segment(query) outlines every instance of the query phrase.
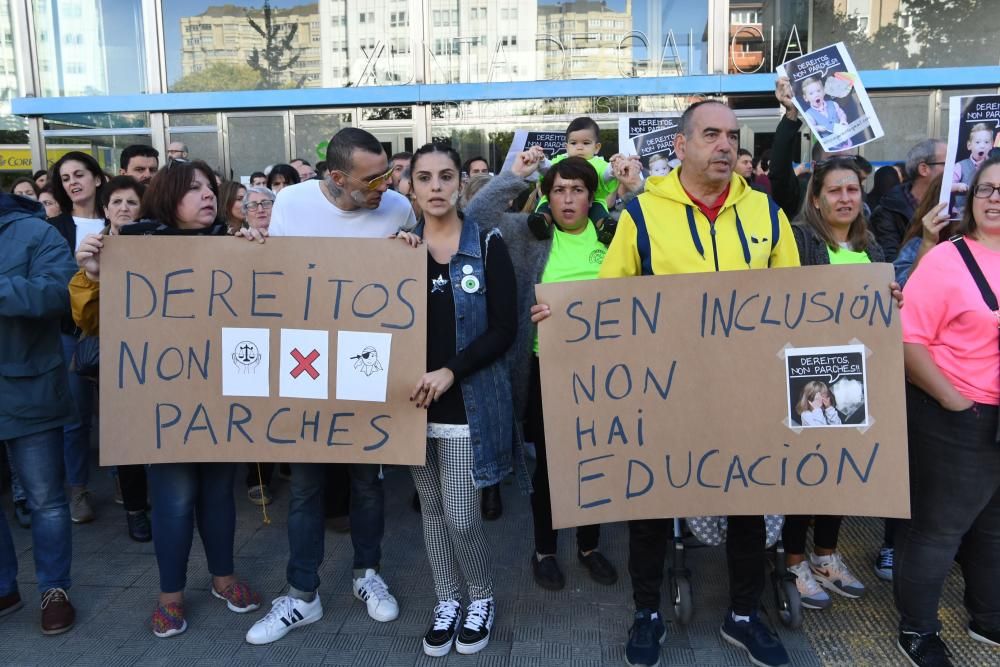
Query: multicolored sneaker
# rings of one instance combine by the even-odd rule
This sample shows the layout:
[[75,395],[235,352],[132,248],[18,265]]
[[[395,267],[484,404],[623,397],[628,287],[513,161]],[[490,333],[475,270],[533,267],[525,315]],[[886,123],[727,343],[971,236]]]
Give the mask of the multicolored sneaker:
[[240,582],[236,582],[228,587],[220,593],[211,585],[211,592],[214,597],[220,599],[225,600],[230,611],[237,613],[245,613],[257,610],[260,606],[260,598],[258,594],[250,589],[246,583]]
[[829,555],[821,556],[811,553],[809,557],[810,567],[814,576],[821,586],[832,592],[854,599],[861,597],[865,592],[865,587],[849,570],[839,553],[834,553]]
[[168,638],[183,633],[187,628],[187,624],[185,619],[183,605],[180,603],[172,602],[164,605],[158,605],[152,616],[151,624],[154,635],[160,638]]
[[796,586],[799,593],[801,605],[808,609],[821,610],[830,607],[832,603],[831,598],[815,579],[807,561],[803,561],[787,568],[789,572],[796,576]]

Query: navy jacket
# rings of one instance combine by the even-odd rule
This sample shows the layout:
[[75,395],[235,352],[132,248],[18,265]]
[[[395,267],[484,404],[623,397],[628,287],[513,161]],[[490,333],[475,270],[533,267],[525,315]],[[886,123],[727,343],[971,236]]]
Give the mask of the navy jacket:
[[65,241],[57,230],[45,221],[40,203],[21,197],[0,193],[0,440],[21,437],[73,423],[77,417],[69,394],[67,371],[63,357],[60,336],[60,319],[69,312],[68,283],[77,270]]

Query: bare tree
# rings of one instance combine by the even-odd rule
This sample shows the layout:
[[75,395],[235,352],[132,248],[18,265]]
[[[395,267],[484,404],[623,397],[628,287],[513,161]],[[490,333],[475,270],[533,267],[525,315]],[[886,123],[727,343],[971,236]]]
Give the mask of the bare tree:
[[[264,40],[263,50],[254,47],[246,62],[250,67],[258,72],[261,80],[258,89],[273,89],[286,87],[286,74],[298,63],[304,49],[292,46],[298,29],[298,23],[290,22],[282,37],[282,26],[275,24],[272,10],[269,0],[265,0],[262,12],[262,26],[247,10],[247,22]],[[301,75],[290,87],[301,88],[308,75]]]

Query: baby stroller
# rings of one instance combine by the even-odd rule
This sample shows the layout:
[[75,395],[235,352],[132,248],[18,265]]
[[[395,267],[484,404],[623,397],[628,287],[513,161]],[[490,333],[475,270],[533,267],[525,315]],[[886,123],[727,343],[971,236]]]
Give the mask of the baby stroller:
[[[798,629],[802,623],[802,608],[795,577],[786,567],[784,548],[780,538],[785,517],[779,515],[765,515],[766,545],[769,555],[770,581],[776,609],[780,620],[787,628]],[[683,625],[689,623],[693,614],[693,599],[691,581],[691,571],[686,565],[686,554],[681,519],[673,519],[673,545],[667,575],[671,600],[677,621]],[[693,535],[705,546],[718,546],[725,541],[728,525],[726,517],[692,517],[685,520]]]

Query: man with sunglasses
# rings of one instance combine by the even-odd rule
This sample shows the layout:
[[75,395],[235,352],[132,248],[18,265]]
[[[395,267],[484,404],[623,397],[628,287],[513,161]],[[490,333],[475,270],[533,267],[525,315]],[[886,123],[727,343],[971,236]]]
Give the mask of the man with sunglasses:
[[[272,209],[268,236],[342,237],[347,238],[387,238],[401,229],[410,229],[417,223],[408,199],[389,189],[392,171],[382,146],[372,134],[357,128],[343,128],[330,140],[325,157],[329,170],[324,179],[305,181],[282,189]],[[320,620],[323,612],[318,592],[319,582],[318,571],[324,557],[324,465],[292,463],[288,529],[290,555],[287,569],[288,593],[273,601],[271,611],[248,631],[246,639],[251,644],[267,644],[282,638],[289,630]],[[384,623],[398,618],[398,604],[379,573],[384,522],[385,497],[378,464],[350,464],[350,526],[354,549],[353,594],[365,603],[370,617]],[[249,229],[242,235],[263,242],[263,234]]]

